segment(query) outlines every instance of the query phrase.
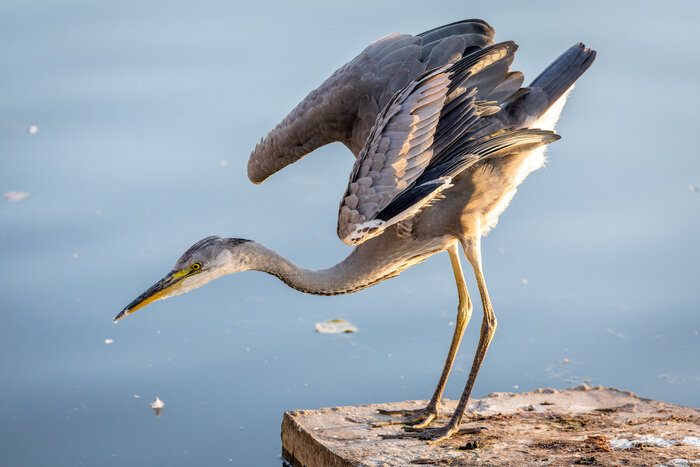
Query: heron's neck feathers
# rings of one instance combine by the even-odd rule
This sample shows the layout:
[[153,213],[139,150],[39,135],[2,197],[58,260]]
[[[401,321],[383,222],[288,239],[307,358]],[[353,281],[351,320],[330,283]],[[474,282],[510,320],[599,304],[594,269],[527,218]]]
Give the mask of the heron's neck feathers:
[[276,276],[290,287],[305,293],[319,295],[335,295],[355,292],[397,275],[401,269],[397,269],[395,265],[387,262],[374,264],[363,261],[352,254],[343,261],[327,269],[311,270],[299,266],[275,252],[256,242],[252,242],[248,245],[247,264],[246,269],[261,271]]

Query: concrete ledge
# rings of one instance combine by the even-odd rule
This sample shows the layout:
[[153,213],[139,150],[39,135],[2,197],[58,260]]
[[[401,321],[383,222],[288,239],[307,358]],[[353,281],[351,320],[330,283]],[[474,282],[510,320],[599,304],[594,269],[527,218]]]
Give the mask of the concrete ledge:
[[[480,433],[455,435],[448,441],[433,446],[414,438],[383,439],[383,435],[402,435],[402,425],[373,428],[374,423],[390,420],[390,416],[378,414],[377,409],[416,409],[425,406],[428,401],[412,401],[349,407],[341,407],[285,412],[282,426],[283,458],[294,467],[339,466],[399,466],[422,465],[446,466],[469,465],[665,465],[673,466],[700,465],[700,410],[638,397],[632,393],[611,388],[583,386],[564,390],[544,389],[522,394],[497,393],[471,401],[462,428],[485,427]],[[457,401],[443,401],[440,414],[451,415]]]

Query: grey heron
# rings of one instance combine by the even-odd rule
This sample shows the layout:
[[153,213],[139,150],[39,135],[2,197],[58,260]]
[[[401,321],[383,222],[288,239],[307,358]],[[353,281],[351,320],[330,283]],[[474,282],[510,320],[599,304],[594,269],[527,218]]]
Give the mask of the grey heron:
[[[324,144],[336,141],[344,143],[357,157],[340,203],[337,232],[343,242],[355,247],[346,259],[327,269],[309,271],[255,241],[233,238],[207,237],[194,244],[179,258],[171,272],[124,308],[116,317],[116,321],[153,301],[185,293],[226,274],[250,270],[264,271],[277,277],[292,288],[308,294],[332,295],[356,292],[387,279],[441,251],[448,252],[458,292],[457,320],[445,364],[432,398],[423,410],[403,414],[421,430],[420,436],[435,442],[448,438],[458,430],[480,368],[495,331],[497,323],[482,270],[481,238],[493,228],[527,174],[543,165],[545,146],[561,138],[553,131],[570,90],[595,59],[596,52],[579,43],[568,49],[526,87],[522,87],[524,75],[509,69],[518,46],[513,42],[493,43],[494,30],[482,20],[465,20],[436,28],[416,36],[395,34],[377,40],[313,91],[253,149],[248,164],[248,177],[256,184]],[[457,408],[445,426],[427,429],[438,416],[438,407],[460,343],[473,311],[459,258],[460,245],[474,271],[483,309],[483,319],[475,357]]]

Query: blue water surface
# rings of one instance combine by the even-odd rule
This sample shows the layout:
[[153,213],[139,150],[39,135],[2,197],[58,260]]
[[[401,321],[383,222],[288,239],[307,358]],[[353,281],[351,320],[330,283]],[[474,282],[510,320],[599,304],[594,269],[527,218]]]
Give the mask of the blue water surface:
[[[582,40],[600,52],[594,65],[579,82],[557,128],[564,138],[550,147],[548,167],[529,176],[483,247],[485,273],[500,325],[475,388],[475,395],[582,384],[613,386],[674,403],[700,406],[700,281],[700,158],[697,152],[699,43],[697,4],[674,2],[371,2],[73,1],[0,2],[0,195],[13,190],[30,193],[21,202],[0,201],[0,464],[9,466],[142,465],[280,465],[280,423],[285,410],[429,398],[440,373],[453,328],[457,295],[447,254],[440,254],[396,278],[351,296],[311,297],[287,288],[275,278],[256,272],[226,277],[192,293],[152,305],[114,326],[112,319],[121,308],[170,269],[185,247],[210,234],[254,239],[310,268],[328,267],[351,251],[335,237],[337,206],[354,159],[339,143],[321,149],[257,187],[248,181],[244,169],[250,150],[305,94],[376,38],[392,32],[418,32],[463,18],[481,17],[497,28],[497,40],[515,40],[521,47],[513,66],[532,78],[570,45]],[[445,394],[451,399],[460,396],[478,337],[479,301]],[[314,332],[314,322],[344,317],[359,327],[359,333],[333,336]],[[158,418],[148,405],[158,397],[167,404]],[[467,265],[468,285],[476,299],[476,286]]]

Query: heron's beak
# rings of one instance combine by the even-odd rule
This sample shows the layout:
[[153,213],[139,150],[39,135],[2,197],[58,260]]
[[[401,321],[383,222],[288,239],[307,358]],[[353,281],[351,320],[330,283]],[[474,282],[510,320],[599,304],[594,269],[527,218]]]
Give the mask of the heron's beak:
[[115,323],[122,318],[147,305],[152,302],[166,297],[178,289],[182,285],[182,281],[188,274],[188,270],[180,271],[173,270],[166,276],[140,295],[122,310],[114,319]]

